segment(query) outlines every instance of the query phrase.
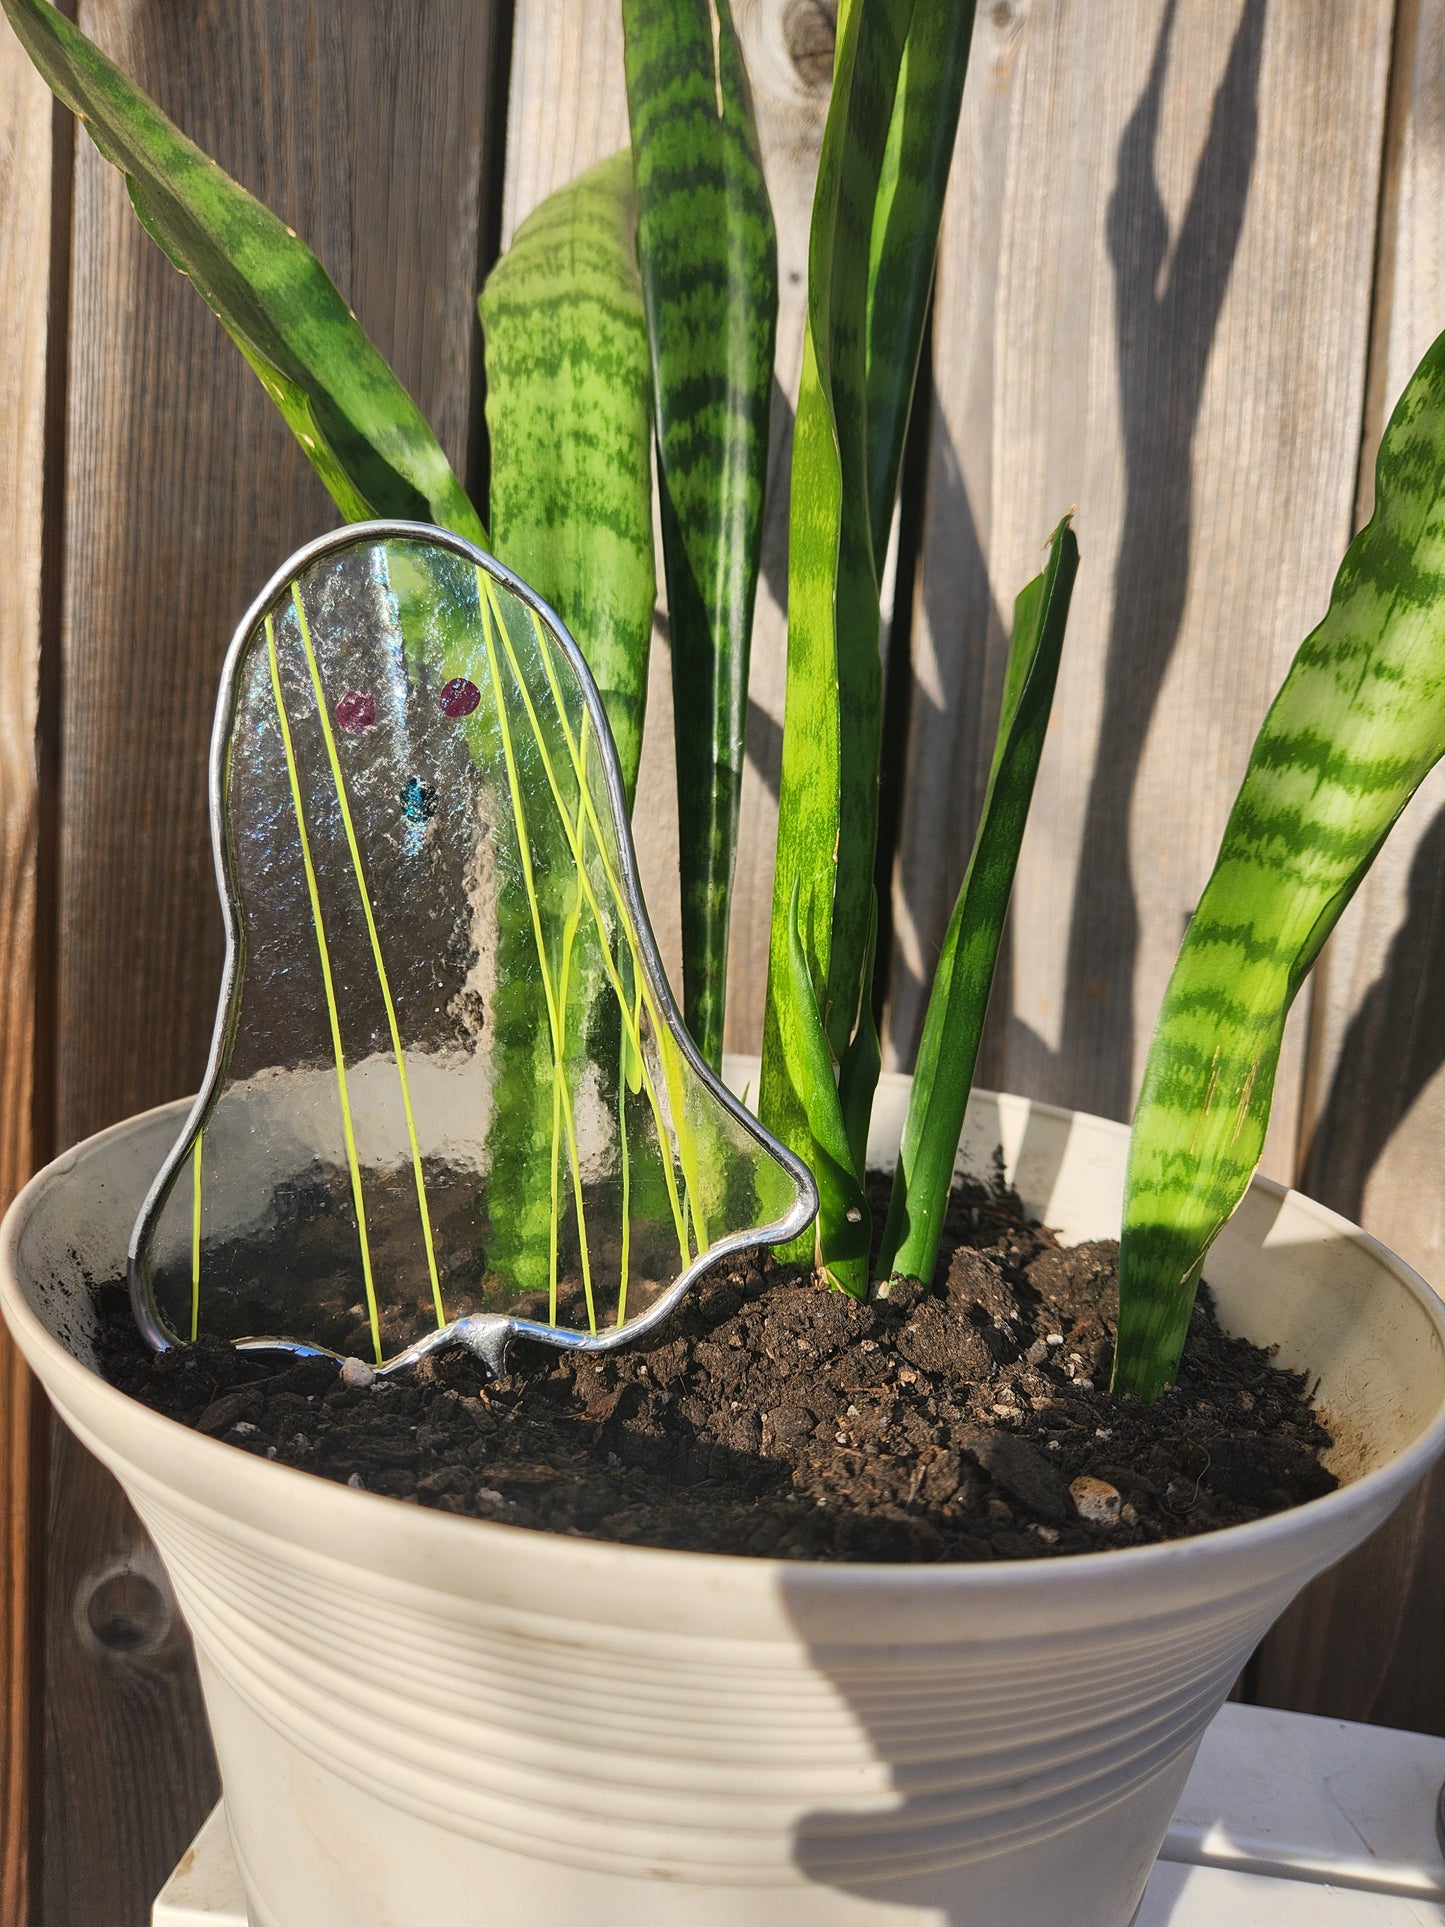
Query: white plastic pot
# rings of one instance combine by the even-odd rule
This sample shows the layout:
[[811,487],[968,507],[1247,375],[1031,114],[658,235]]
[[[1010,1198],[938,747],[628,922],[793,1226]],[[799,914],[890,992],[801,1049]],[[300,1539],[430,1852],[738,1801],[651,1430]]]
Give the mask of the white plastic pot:
[[[1304,1583],[1377,1527],[1445,1445],[1445,1315],[1429,1288],[1379,1245],[1315,1203],[1258,1182],[1219,1243],[1208,1269],[1226,1324],[1319,1376],[1343,1488],[1288,1513],[1185,1542],[1054,1561],[929,1568],[812,1565],[645,1550],[471,1521],[348,1489],[240,1452],[161,1418],[109,1387],[94,1371],[88,1279],[117,1275],[134,1209],[183,1115],[175,1105],[104,1132],[48,1168],[17,1199],[0,1234],[4,1314],[64,1419],[121,1480],[159,1546],[195,1640],[253,1927],[561,1927],[561,1923],[852,1927],[1126,1927],[1203,1732],[1256,1641]],[[1117,1231],[1126,1133],[1113,1123],[981,1094],[971,1106],[962,1162],[983,1170],[998,1142],[1028,1208],[1073,1240]],[[900,1129],[905,1081],[884,1080],[872,1152],[885,1158]]]

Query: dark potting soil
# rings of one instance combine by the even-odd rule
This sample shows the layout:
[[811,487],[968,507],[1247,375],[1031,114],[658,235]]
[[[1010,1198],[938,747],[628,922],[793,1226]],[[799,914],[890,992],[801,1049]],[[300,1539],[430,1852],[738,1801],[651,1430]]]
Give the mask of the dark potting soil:
[[755,1252],[707,1277],[667,1325],[638,1349],[592,1358],[516,1343],[507,1376],[486,1382],[469,1354],[444,1354],[403,1379],[348,1386],[330,1361],[268,1362],[213,1338],[154,1357],[135,1335],[122,1287],[105,1289],[110,1378],[145,1404],[244,1450],[400,1500],[527,1527],[667,1547],[808,1559],[926,1562],[1052,1556],[1187,1537],[1285,1509],[1336,1487],[1318,1455],[1331,1444],[1300,1375],[1278,1369],[1265,1351],[1221,1333],[1205,1288],[1194,1314],[1177,1384],[1149,1406],[1107,1396],[1117,1301],[1117,1246],[1102,1241],[1064,1249],[1000,1185],[956,1190],[943,1241],[936,1294],[896,1279],[887,1298],[861,1304]]

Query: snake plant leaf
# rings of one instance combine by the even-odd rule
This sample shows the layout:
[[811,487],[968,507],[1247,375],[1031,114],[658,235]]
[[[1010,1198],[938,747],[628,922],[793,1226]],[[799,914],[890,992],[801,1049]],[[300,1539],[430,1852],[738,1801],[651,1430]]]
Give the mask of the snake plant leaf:
[[[544,596],[579,637],[605,705],[630,807],[639,765],[655,590],[651,493],[650,369],[636,246],[636,203],[630,156],[623,150],[548,197],[521,225],[481,293],[491,451],[491,521],[497,553]],[[551,1129],[554,1104],[549,1023],[528,981],[533,935],[529,904],[515,886],[499,905],[498,964],[508,1014],[497,1055],[490,1137],[497,1254],[514,1277],[539,1284],[549,1275],[552,1213],[550,1170],[535,1148]],[[635,1068],[592,935],[582,927],[570,951],[565,1049],[596,1060],[610,1109],[615,1082],[628,1083]]]
[[663,553],[668,588],[674,691],[685,1019],[705,1058],[717,1069],[722,1053],[729,920],[740,805],[751,632],[760,554],[777,306],[776,242],[746,79],[727,0],[623,0],[627,82],[638,205],[638,243],[652,357]]
[[[855,1032],[838,1069],[838,1094],[855,1170],[861,1174],[867,1171],[867,1150],[873,1103],[882,1066],[881,1044],[871,996],[865,991]],[[865,954],[864,981],[866,987],[873,983],[878,921],[876,893],[870,906],[869,932]]]
[[482,525],[424,418],[348,308],[315,256],[284,224],[205,155],[60,12],[44,0],[3,0],[5,13],[33,62],[59,99],[76,114],[102,155],[123,173],[137,214],[152,237],[212,308],[262,383],[345,517],[354,520],[380,515],[435,521],[473,540],[485,540]]
[[[813,1260],[816,1271],[833,1285],[860,1299],[867,1295],[870,1222],[863,1182],[863,1167],[848,1127],[798,923],[799,886],[795,885],[789,917],[789,955],[793,993],[783,1011],[783,1022],[793,1028],[788,1041],[787,1063],[804,1068],[798,1100],[806,1106],[813,1147],[811,1168],[819,1195],[819,1215],[814,1227]],[[836,1228],[824,1251],[820,1227],[825,1219]]]
[[880,1277],[898,1273],[931,1282],[1004,923],[1051,709],[1078,557],[1077,543],[1067,517],[1053,534],[1047,567],[1017,597],[997,736],[981,818],[966,874],[946,933],[929,999],[878,1263]]
[[[789,1061],[789,1043],[807,1035],[802,1017],[785,1009],[797,992],[791,944],[802,942],[832,1063],[841,1064],[862,1006],[877,819],[881,697],[879,575],[882,559],[872,543],[869,495],[867,328],[870,245],[913,0],[845,1],[839,13],[832,98],[824,132],[811,228],[803,368],[795,423],[790,507],[789,628],[783,751],[760,1099],[767,1126],[807,1162],[824,1153],[809,1124],[811,1060]],[[825,1198],[817,1232],[825,1259],[850,1231],[832,1217]]]
[[887,548],[934,269],[943,202],[955,141],[974,21],[975,0],[916,0],[903,58],[873,221],[869,267],[867,345],[869,498],[873,550],[880,561]]
[[484,334],[493,540],[500,558],[533,585],[577,635],[603,698],[630,800],[639,768],[655,590],[652,517],[650,371],[646,323],[636,250],[637,208],[630,154],[623,149],[542,201],[522,224],[486,282],[478,303]]
[[1441,335],[1412,376],[1384,434],[1377,462],[1375,512],[1343,557],[1325,618],[1304,641],[1259,733],[1214,866],[1171,975],[1148,1056],[1129,1152],[1120,1261],[1120,1306],[1113,1388],[1149,1399],[1166,1386],[1177,1368],[1201,1265],[1213,1239],[1245,1192],[1263,1147],[1286,1014],[1312,963],[1405,804],[1445,749],[1445,339]]
[[[493,1359],[510,1332],[605,1349],[656,1323],[695,1276],[727,1251],[797,1233],[811,1214],[812,1185],[702,1066],[683,1031],[645,925],[618,768],[599,696],[575,644],[529,588],[471,545],[428,527],[389,523],[339,531],[293,558],[246,617],[226,662],[212,775],[230,961],[204,1090],[137,1223],[130,1272],[138,1317],[156,1345],[204,1330],[237,1340],[281,1337],[384,1363],[460,1341]],[[539,1282],[510,1271],[498,1227],[489,1121],[497,1062],[520,1005],[499,962],[498,935],[516,895],[526,904],[530,941],[520,1006],[544,1010],[546,1117],[531,1154],[546,1173],[550,1267]],[[590,942],[637,1069],[600,1102],[604,1078],[569,1016],[569,973],[581,944]]]

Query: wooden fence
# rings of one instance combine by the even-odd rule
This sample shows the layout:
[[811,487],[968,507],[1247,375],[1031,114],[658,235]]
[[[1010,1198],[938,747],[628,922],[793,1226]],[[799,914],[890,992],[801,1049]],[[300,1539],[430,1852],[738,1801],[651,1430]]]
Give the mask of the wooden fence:
[[[901,791],[889,925],[888,1061],[906,1067],[982,789],[1008,609],[1060,513],[1074,504],[1083,556],[1071,633],[987,1041],[983,1081],[1126,1117],[1159,995],[1260,716],[1370,500],[1371,457],[1387,407],[1445,316],[1445,0],[982,0],[939,265],[928,405],[910,451],[889,649]],[[120,1116],[195,1087],[211,1023],[221,947],[204,820],[204,748],[221,651],[252,592],[292,547],[336,519],[307,466],[215,322],[135,224],[122,187],[0,34],[0,545],[0,1184],[8,1194],[38,1160]],[[78,19],[191,133],[311,241],[474,485],[485,469],[475,285],[503,238],[547,191],[627,139],[617,0],[292,0],[78,0]],[[0,1353],[5,1471],[0,1583],[0,1920],[22,1927],[134,1927],[216,1791],[188,1645],[154,1555],[110,1479],[46,1417],[9,1350]],[[1266,1165],[1366,1223],[1430,1276],[1445,1277],[1445,779],[1426,785],[1343,923],[1291,1025]],[[1271,1703],[1445,1731],[1445,1482],[1437,1480],[1354,1560],[1313,1587],[1255,1658],[1244,1690]],[[831,66],[831,0],[736,0],[778,226],[782,291],[775,418],[785,452],[800,358],[809,199]],[[755,646],[728,1044],[757,1046],[782,711],[786,568],[785,489],[774,491]],[[659,648],[642,790],[643,876],[670,964],[678,948],[665,648]]]

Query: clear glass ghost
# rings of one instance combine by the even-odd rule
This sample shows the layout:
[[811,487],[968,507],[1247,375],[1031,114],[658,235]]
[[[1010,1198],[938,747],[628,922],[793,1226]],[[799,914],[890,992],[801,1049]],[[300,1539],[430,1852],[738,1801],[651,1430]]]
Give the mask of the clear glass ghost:
[[785,1240],[806,1226],[815,1205],[811,1176],[711,1077],[682,1028],[649,932],[606,715],[578,648],[546,605],[492,559],[439,529],[376,523],[343,530],[304,549],[274,579],[243,623],[226,662],[212,753],[212,831],[229,944],[226,974],[206,1084],[135,1225],[129,1274],[138,1323],[157,1347],[208,1332],[390,1362],[455,1338],[496,1359],[512,1331],[603,1348],[657,1321],[705,1265],[744,1245]]

